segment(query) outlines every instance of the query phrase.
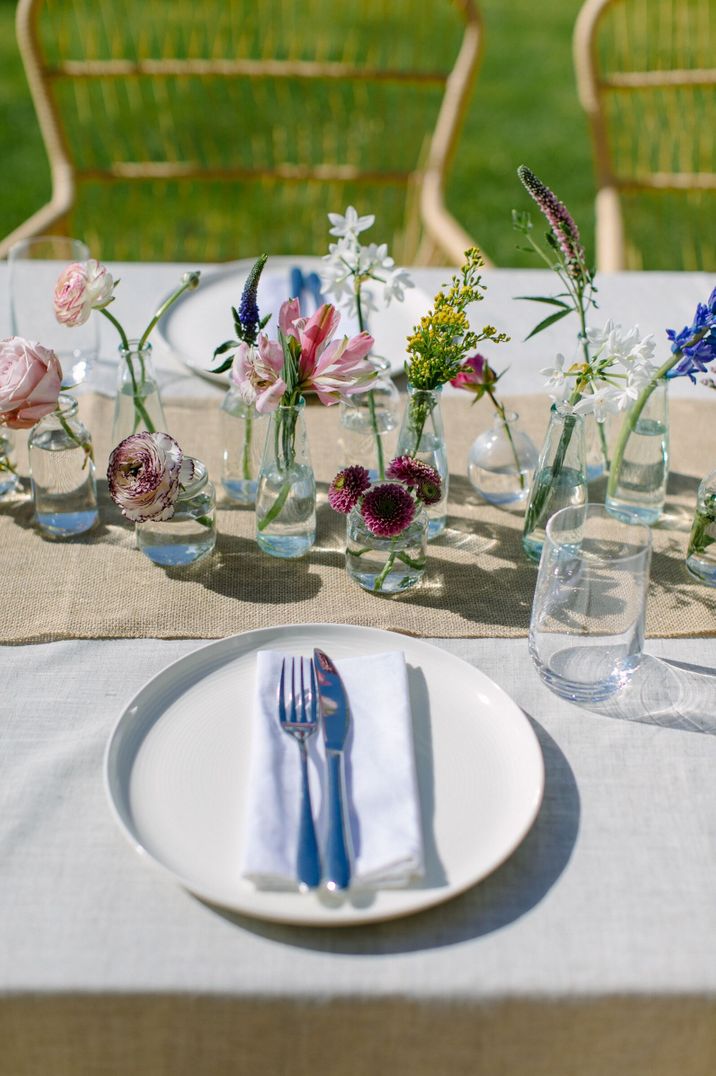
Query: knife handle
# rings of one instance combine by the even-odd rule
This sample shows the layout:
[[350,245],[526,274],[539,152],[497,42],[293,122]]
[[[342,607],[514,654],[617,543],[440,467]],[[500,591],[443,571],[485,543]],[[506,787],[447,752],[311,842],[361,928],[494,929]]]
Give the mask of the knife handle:
[[326,853],[326,887],[331,891],[347,889],[349,885],[351,875],[348,831],[345,815],[345,792],[343,774],[342,753],[328,750],[327,755],[328,799],[328,829]]

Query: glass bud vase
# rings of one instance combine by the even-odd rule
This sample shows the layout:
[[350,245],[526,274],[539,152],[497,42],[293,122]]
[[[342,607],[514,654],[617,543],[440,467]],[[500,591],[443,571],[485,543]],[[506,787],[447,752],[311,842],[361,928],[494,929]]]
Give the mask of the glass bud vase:
[[669,435],[667,381],[663,380],[658,382],[635,420],[627,413],[624,422],[634,427],[629,430],[620,458],[615,452],[605,503],[609,513],[624,520],[652,524],[659,520],[665,501],[669,467]]
[[346,568],[348,575],[364,589],[376,593],[389,595],[402,592],[416,585],[422,579],[425,568],[428,533],[428,515],[424,507],[420,506],[413,520],[400,534],[392,538],[376,536],[368,527],[358,507],[353,508],[347,518]]
[[468,453],[468,478],[472,486],[483,499],[495,505],[502,505],[524,501],[529,494],[530,480],[538,459],[537,449],[531,439],[517,424],[519,416],[514,412],[506,412],[504,418],[499,413],[495,416],[492,427],[478,436],[473,443]]
[[689,572],[696,578],[710,586],[716,586],[716,469],[702,480],[698,488],[696,512],[689,540],[686,563]]
[[15,470],[16,464],[14,450],[15,446],[14,431],[0,426],[0,500],[13,494],[19,485],[19,480]]
[[407,401],[399,434],[396,452],[398,456],[409,455],[430,465],[437,471],[441,479],[441,499],[428,508],[428,539],[440,534],[446,526],[449,477],[442,413],[440,405],[442,386],[429,390],[416,388],[409,384]]
[[394,455],[397,429],[399,421],[400,395],[388,372],[390,365],[387,360],[373,356],[369,360],[379,373],[370,390],[355,395],[340,404],[341,440],[344,466],[361,465],[367,469],[372,481],[384,478],[386,467]]
[[155,432],[168,432],[153,364],[151,343],[146,343],[140,350],[138,341],[132,339],[128,350],[120,345],[119,352],[118,381],[112,432],[112,446],[114,447],[131,434],[142,431]]
[[193,458],[194,476],[187,486],[182,489],[176,501],[174,514],[170,519],[162,521],[147,521],[135,524],[135,535],[137,547],[153,562],[164,567],[180,567],[194,563],[211,552],[216,545],[215,490],[208,478],[207,468],[202,461]]
[[554,404],[551,410],[548,428],[535,470],[526,511],[522,542],[524,550],[530,560],[538,563],[544,542],[546,523],[556,511],[569,506],[579,506],[587,502],[586,455],[584,420],[581,415],[561,411]]
[[66,538],[83,533],[93,528],[98,519],[95,475],[90,434],[77,415],[78,405],[76,399],[67,393],[60,393],[57,410],[43,417],[31,431],[28,442],[32,492],[37,524],[43,533],[54,538]]
[[305,402],[302,397],[295,405],[281,405],[271,414],[260,468],[256,500],[256,534],[258,546],[265,552],[278,558],[297,558],[307,553],[315,542],[316,524],[316,486],[310,459],[304,412]]
[[221,423],[223,443],[223,457],[221,483],[226,494],[232,501],[250,506],[255,503],[258,484],[258,477],[268,422],[268,415],[258,413],[252,404],[247,404],[241,397],[237,388],[232,386],[226,394],[221,405]]

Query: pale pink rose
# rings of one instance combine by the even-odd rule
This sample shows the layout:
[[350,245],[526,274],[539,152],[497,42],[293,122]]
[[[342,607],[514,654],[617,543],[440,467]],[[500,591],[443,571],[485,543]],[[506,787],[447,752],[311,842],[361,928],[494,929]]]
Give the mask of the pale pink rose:
[[73,327],[86,323],[92,310],[107,306],[114,299],[113,292],[115,283],[108,269],[96,260],[91,259],[83,263],[74,263],[68,266],[59,277],[55,287],[54,298],[55,313],[58,321],[68,327]]
[[230,372],[230,379],[236,385],[243,400],[248,404],[254,406],[259,413],[267,413],[276,409],[284,392],[286,387],[281,375],[283,364],[283,353],[280,344],[269,340],[265,333],[260,333],[256,347],[242,342],[236,352]]
[[62,380],[62,370],[56,354],[38,343],[17,336],[0,341],[0,424],[15,429],[30,428],[45,415],[56,409]]
[[134,522],[165,521],[174,515],[176,502],[181,488],[190,482],[194,474],[194,464],[191,458],[184,456],[178,443],[168,434],[161,432],[142,432],[128,436],[111,453],[107,473],[109,493],[126,518]]

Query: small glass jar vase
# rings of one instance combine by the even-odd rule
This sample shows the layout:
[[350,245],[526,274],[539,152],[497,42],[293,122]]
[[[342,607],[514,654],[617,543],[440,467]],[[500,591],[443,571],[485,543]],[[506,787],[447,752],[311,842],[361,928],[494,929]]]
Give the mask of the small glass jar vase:
[[256,498],[259,472],[268,423],[268,415],[258,413],[253,405],[245,403],[236,387],[232,386],[226,394],[221,405],[221,423],[223,442],[222,485],[226,494],[232,501],[246,505],[254,505]]
[[278,558],[297,558],[307,553],[315,542],[316,526],[316,486],[310,459],[304,412],[305,402],[301,397],[295,405],[281,405],[271,414],[260,468],[256,500],[256,536],[258,545],[265,552]]
[[587,500],[586,458],[584,420],[581,415],[559,410],[557,405],[552,405],[548,428],[535,470],[526,511],[522,542],[524,550],[530,560],[538,563],[544,542],[546,524],[553,514],[562,508],[584,504]]
[[529,494],[530,480],[538,459],[537,449],[531,439],[517,424],[519,416],[514,412],[505,412],[504,418],[500,413],[495,416],[492,427],[478,436],[473,443],[468,453],[468,478],[472,486],[483,499],[495,505],[503,505],[524,501]]
[[135,524],[136,546],[153,562],[164,567],[180,567],[192,564],[211,553],[216,543],[215,500],[214,486],[209,480],[205,463],[194,458],[194,476],[188,485],[182,489],[176,501],[174,514],[170,519],[162,521],[148,521]]
[[421,505],[412,521],[398,536],[390,538],[376,536],[368,527],[358,507],[353,508],[347,518],[346,568],[348,575],[364,589],[376,593],[389,595],[403,592],[418,584],[424,575],[428,535],[428,513]]
[[659,519],[665,502],[669,468],[669,435],[667,381],[660,380],[642,406],[637,402],[627,414],[614,452],[605,502],[609,513],[622,520],[653,524]]
[[0,426],[0,499],[11,496],[19,486],[19,481],[16,471],[14,431]]
[[56,410],[43,417],[31,431],[28,442],[32,492],[37,524],[43,533],[52,538],[68,538],[85,532],[94,527],[98,519],[95,474],[90,433],[77,416],[78,401],[68,393],[60,393]]
[[690,535],[686,561],[687,568],[693,576],[710,586],[716,586],[716,469],[702,480],[698,488],[696,513]]
[[361,465],[367,469],[373,481],[385,478],[385,468],[393,456],[399,420],[400,395],[389,374],[390,365],[387,360],[371,355],[370,361],[377,371],[377,376],[369,391],[354,395],[340,405],[341,440],[344,466]]
[[409,455],[429,464],[437,471],[441,479],[441,499],[428,508],[428,538],[432,539],[443,531],[446,525],[449,477],[442,413],[440,405],[442,386],[429,390],[416,388],[409,383],[407,401],[398,438],[397,455]]
[[154,369],[151,344],[147,342],[140,350],[139,341],[130,340],[128,349],[120,345],[119,352],[118,381],[112,432],[112,446],[114,447],[131,434],[143,431],[154,432],[168,432]]

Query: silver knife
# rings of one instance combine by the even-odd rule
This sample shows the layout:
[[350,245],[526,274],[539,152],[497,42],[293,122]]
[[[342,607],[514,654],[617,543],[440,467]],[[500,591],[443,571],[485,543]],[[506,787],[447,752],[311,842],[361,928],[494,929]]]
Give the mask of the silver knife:
[[326,865],[326,888],[331,891],[346,889],[350,885],[351,869],[350,838],[346,815],[346,803],[344,769],[344,748],[349,726],[349,712],[346,694],[341,678],[330,658],[322,650],[314,649],[313,659],[318,689],[319,707],[326,754],[328,785],[328,831],[325,861]]

